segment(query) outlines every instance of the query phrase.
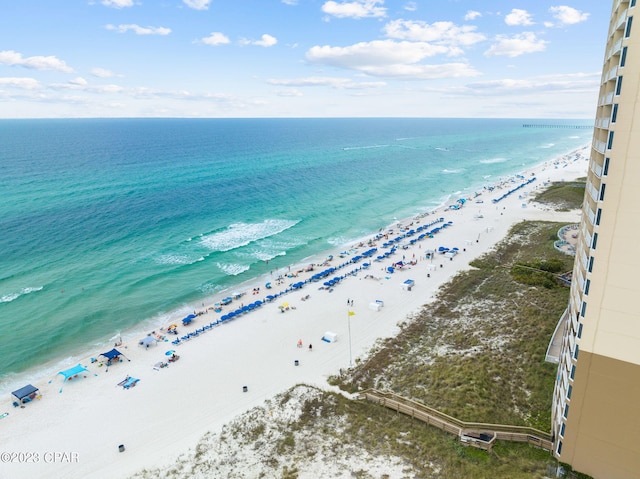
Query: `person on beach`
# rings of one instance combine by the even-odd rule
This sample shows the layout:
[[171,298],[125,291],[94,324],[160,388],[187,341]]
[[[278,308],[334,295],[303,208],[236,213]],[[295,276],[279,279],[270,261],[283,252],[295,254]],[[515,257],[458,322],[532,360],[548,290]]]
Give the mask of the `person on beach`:
[[298,348],[302,348],[303,344],[302,339],[299,339],[297,345]]
[[309,344],[308,349],[310,353],[312,350],[312,344]]

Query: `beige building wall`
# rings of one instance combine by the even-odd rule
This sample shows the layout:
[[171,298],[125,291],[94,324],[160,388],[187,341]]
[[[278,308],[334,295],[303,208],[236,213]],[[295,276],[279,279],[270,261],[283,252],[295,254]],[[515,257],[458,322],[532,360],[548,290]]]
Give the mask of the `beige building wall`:
[[640,13],[634,0],[614,0],[606,46],[578,245],[568,308],[562,319],[567,324],[554,392],[552,426],[555,439],[555,455],[562,462],[570,464],[574,469],[597,478],[640,478],[640,107],[640,47]]

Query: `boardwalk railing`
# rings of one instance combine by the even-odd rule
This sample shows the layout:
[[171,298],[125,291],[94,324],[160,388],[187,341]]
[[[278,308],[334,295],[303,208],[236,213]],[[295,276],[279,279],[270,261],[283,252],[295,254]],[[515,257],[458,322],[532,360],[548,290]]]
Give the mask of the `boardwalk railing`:
[[419,420],[436,427],[444,431],[458,436],[463,444],[469,445],[487,450],[491,449],[496,440],[501,440],[527,443],[551,451],[553,447],[552,438],[550,434],[531,427],[468,422],[462,421],[425,405],[390,392],[384,392],[373,389],[367,389],[359,393],[360,397],[376,403]]

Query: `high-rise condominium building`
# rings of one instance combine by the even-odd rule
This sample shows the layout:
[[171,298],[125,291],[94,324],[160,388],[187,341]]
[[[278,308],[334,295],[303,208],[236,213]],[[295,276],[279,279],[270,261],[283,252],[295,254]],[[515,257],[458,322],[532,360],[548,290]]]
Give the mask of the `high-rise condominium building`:
[[614,0],[607,40],[580,229],[569,304],[563,318],[566,329],[563,341],[553,401],[552,428],[555,438],[554,453],[560,461],[571,465],[574,470],[602,479],[640,478],[640,87],[640,15],[635,0]]

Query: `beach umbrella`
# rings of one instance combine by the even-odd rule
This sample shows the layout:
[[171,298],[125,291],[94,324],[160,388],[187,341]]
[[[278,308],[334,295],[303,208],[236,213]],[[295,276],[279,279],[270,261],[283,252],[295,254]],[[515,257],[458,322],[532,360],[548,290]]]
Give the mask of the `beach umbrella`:
[[168,350],[170,351],[166,351],[165,355],[167,356],[171,356],[171,355],[175,354],[175,350]]

